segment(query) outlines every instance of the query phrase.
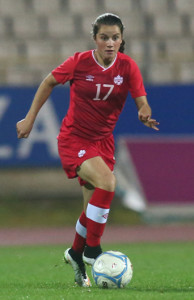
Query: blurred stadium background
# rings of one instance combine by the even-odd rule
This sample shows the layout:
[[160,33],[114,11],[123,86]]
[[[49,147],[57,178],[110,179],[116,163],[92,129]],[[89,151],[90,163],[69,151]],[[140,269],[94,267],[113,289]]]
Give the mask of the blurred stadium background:
[[[113,204],[112,222],[125,223],[176,221],[185,220],[190,221],[194,220],[194,139],[193,104],[194,86],[194,1],[190,0],[37,0],[0,0],[0,166],[0,197],[1,201],[0,226],[14,226],[39,224],[54,225],[73,224],[75,220],[72,210],[78,216],[81,205],[80,196],[80,188],[76,180],[67,180],[61,168],[57,152],[56,138],[62,119],[68,109],[69,86],[57,87],[41,111],[30,138],[26,140],[17,140],[15,128],[16,122],[25,116],[37,87],[43,78],[54,68],[75,52],[92,49],[94,45],[90,34],[92,23],[99,14],[109,12],[119,14],[125,25],[126,53],[136,60],[142,72],[148,94],[148,98],[153,110],[153,116],[161,123],[159,134],[147,129],[137,120],[137,113],[133,101],[129,98],[115,131],[118,161],[117,165],[118,183],[115,206]],[[123,203],[123,210],[117,209]]]

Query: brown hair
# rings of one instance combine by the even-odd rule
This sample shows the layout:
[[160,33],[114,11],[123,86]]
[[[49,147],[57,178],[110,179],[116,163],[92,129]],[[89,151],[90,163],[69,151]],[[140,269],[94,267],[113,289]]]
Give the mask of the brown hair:
[[[124,26],[119,16],[115,15],[111,13],[106,13],[101,15],[100,15],[95,21],[92,25],[93,29],[92,31],[93,37],[95,40],[97,34],[99,30],[101,25],[116,25],[118,26],[123,36]],[[124,46],[125,42],[123,39],[119,49],[119,52],[124,52]]]

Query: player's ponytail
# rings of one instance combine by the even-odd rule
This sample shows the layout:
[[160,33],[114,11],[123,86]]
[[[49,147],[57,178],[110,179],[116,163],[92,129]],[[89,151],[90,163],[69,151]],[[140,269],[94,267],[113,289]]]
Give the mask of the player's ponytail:
[[[92,33],[94,39],[96,39],[96,36],[99,30],[101,25],[116,25],[120,28],[121,34],[123,36],[124,26],[119,16],[115,15],[111,13],[106,13],[101,15],[95,20],[96,21],[92,24],[93,28]],[[123,39],[119,49],[119,52],[124,52],[124,46],[125,42]]]
[[123,39],[119,49],[119,52],[124,53],[125,48],[124,44],[125,46],[125,41]]

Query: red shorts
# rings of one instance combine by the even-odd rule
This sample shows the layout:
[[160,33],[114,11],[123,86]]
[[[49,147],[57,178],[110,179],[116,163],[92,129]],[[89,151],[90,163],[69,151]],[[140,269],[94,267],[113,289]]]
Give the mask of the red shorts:
[[[102,157],[102,158],[111,170],[113,172],[115,162],[114,153],[115,148],[113,134],[111,136],[102,140],[96,141],[92,141],[76,136],[68,136],[64,139],[58,139],[58,150],[62,165],[64,170],[69,178],[74,178],[78,176],[76,172],[77,167],[81,165],[85,160],[98,156]],[[84,185],[86,182],[79,178],[80,185]]]

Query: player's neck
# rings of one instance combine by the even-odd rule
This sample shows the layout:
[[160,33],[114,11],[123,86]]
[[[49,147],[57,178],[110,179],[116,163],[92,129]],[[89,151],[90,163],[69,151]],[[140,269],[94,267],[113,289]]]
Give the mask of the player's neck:
[[108,59],[103,59],[103,57],[101,57],[101,55],[96,51],[94,51],[94,55],[96,60],[102,67],[107,68],[111,65],[115,58],[116,57]]

